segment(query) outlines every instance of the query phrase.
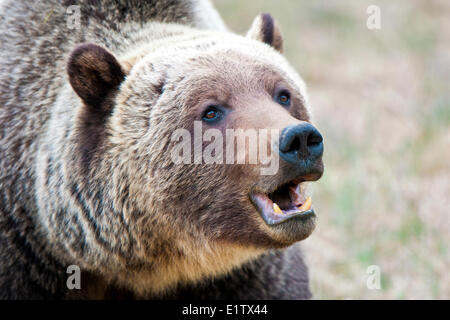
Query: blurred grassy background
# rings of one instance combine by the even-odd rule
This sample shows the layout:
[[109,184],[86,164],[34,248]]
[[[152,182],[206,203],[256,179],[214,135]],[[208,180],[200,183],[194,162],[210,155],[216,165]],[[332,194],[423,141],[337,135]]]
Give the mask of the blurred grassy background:
[[[313,235],[303,243],[310,269],[313,293],[316,299],[416,299],[450,299],[450,218],[450,1],[361,1],[213,0],[230,29],[244,35],[255,16],[261,12],[272,13],[281,27],[285,41],[285,54],[308,84],[315,122],[325,137],[325,175],[315,186],[315,206],[319,219],[318,227]],[[369,30],[366,26],[366,8],[373,3],[381,8],[381,30]],[[367,289],[367,268],[372,264],[381,268],[381,290]]]

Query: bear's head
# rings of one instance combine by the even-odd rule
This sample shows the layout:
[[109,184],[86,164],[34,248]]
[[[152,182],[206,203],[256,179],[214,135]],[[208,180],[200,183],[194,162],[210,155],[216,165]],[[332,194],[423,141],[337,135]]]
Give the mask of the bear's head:
[[286,247],[309,236],[315,227],[315,214],[306,191],[307,184],[320,178],[323,172],[322,156],[323,148],[321,135],[312,124],[305,84],[282,55],[283,40],[277,25],[270,15],[264,14],[257,17],[246,37],[226,33],[194,30],[178,26],[171,36],[117,56],[97,44],[83,44],[73,49],[68,64],[69,81],[81,101],[71,138],[76,147],[68,160],[78,180],[70,188],[73,196],[91,204],[82,209],[85,220],[95,220],[95,227],[86,231],[85,241],[90,253],[82,256],[74,254],[78,259],[92,259],[84,267],[101,269],[113,279],[142,291],[162,290],[173,284],[224,273],[269,249]]

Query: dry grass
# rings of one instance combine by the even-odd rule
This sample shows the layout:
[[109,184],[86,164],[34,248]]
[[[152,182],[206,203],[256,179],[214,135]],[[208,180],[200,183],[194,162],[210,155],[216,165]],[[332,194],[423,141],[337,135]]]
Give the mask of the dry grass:
[[[269,12],[278,20],[285,37],[286,55],[308,84],[316,122],[325,137],[325,154],[326,174],[315,187],[315,206],[319,216],[319,228],[304,244],[310,268],[315,298],[348,299],[450,299],[450,226],[449,222],[450,190],[450,2],[446,1],[335,1],[262,1],[214,0],[215,4],[232,30],[244,34],[258,12]],[[376,3],[381,9],[381,30],[370,31],[366,26],[366,7]],[[381,270],[382,290],[369,290],[366,285],[368,265],[378,265]]]

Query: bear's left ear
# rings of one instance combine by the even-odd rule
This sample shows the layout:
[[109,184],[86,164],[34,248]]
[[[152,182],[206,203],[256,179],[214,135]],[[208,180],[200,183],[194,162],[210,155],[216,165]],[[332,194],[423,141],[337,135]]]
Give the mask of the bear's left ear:
[[102,110],[105,100],[110,92],[118,88],[125,78],[125,72],[120,64],[113,55],[103,47],[89,43],[78,45],[74,50],[73,50],[68,61],[67,68],[70,83],[74,90],[77,94],[89,108],[99,112],[104,112],[110,110]]
[[280,30],[276,22],[270,14],[263,13],[259,15],[255,18],[251,27],[247,34],[247,37],[261,41],[273,47],[277,50],[282,53],[283,51],[283,38]]

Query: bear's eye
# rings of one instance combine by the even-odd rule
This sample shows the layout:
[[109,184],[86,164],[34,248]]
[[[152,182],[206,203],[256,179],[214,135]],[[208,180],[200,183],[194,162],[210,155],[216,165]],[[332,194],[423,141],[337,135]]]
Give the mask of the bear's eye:
[[278,94],[276,98],[277,102],[282,105],[286,106],[290,104],[290,95],[288,91],[287,91],[284,90],[279,93]]
[[207,122],[215,122],[219,121],[222,117],[223,116],[223,112],[216,106],[210,106],[204,111],[202,119]]

